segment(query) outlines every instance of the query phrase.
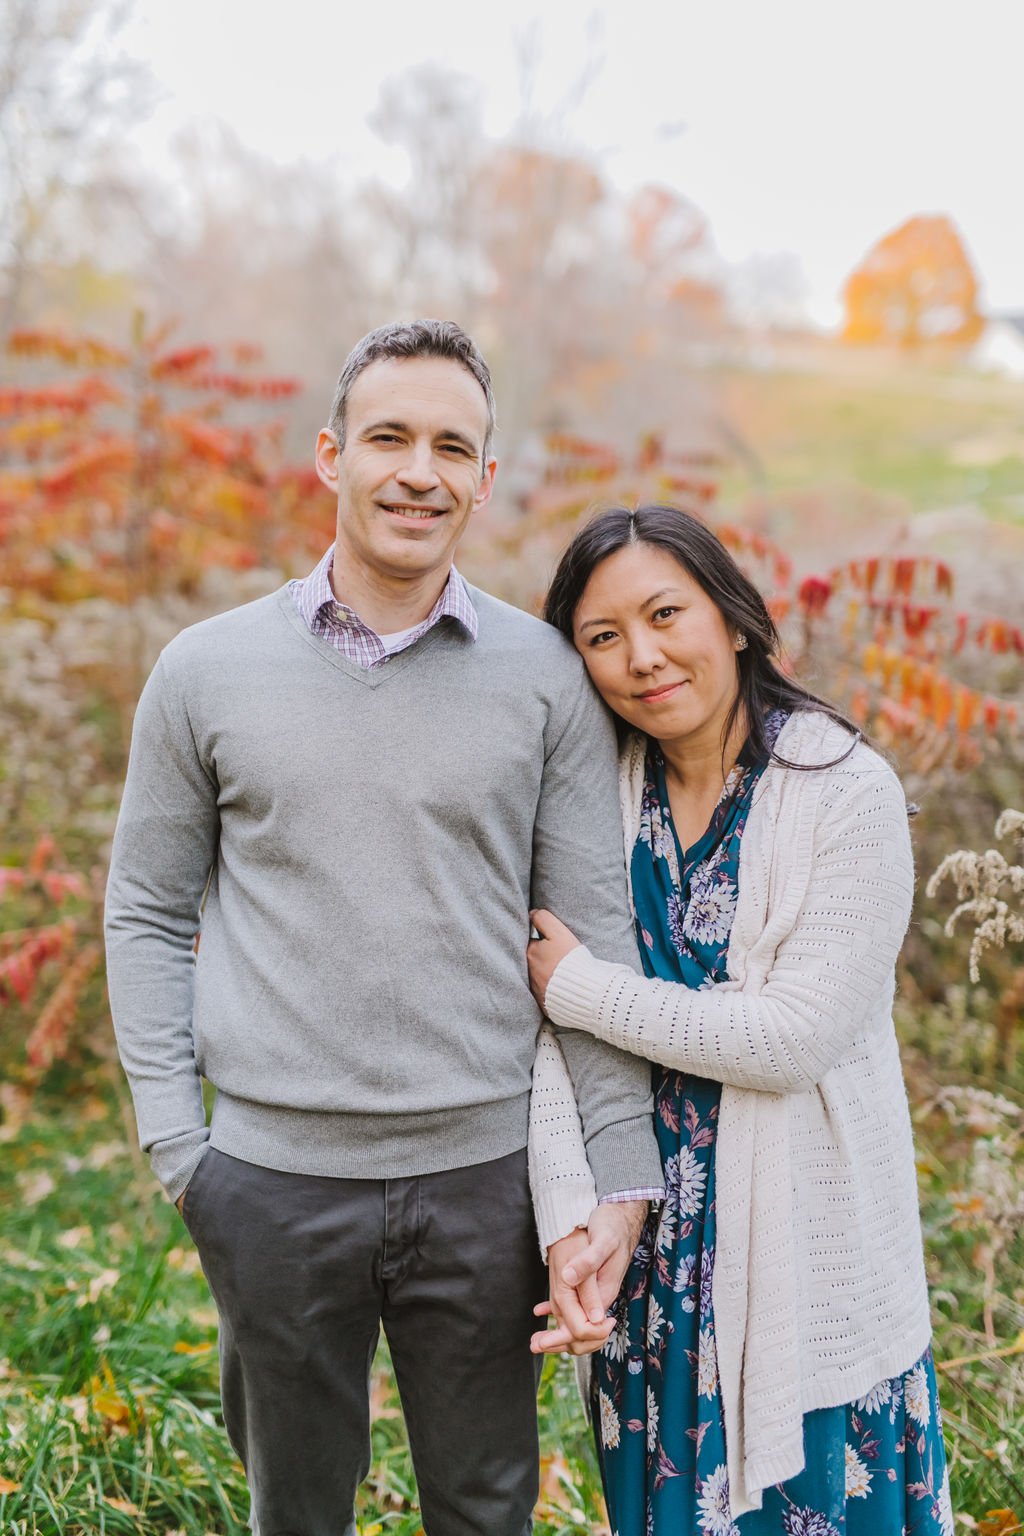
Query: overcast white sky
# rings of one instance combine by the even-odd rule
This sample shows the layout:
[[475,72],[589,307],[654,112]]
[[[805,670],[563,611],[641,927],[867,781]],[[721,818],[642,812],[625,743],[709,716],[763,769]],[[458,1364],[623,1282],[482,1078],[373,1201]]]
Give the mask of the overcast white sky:
[[557,108],[589,57],[599,68],[582,102],[569,112],[565,125],[575,145],[596,154],[610,179],[625,187],[660,180],[694,200],[708,216],[719,252],[730,262],[790,251],[802,264],[808,312],[822,324],[836,321],[842,281],[876,237],[915,212],[944,212],[955,218],[975,264],[988,308],[1024,310],[1024,0],[604,0],[550,0],[543,14],[534,3],[387,0],[358,4],[321,0],[139,0],[125,42],[148,62],[165,96],[139,142],[142,153],[165,166],[165,146],[181,124],[220,117],[250,146],[278,160],[337,160],[353,175],[399,175],[401,166],[365,125],[383,80],[429,58],[482,82],[488,132],[498,137],[513,125],[521,105],[514,39],[528,32],[539,50],[535,105],[545,112]]

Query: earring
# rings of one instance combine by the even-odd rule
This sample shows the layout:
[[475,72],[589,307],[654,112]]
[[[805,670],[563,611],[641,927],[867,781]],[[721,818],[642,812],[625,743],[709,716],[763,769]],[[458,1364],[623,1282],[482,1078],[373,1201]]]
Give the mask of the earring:
[[736,637],[735,644],[736,651],[744,651],[748,646],[748,637],[744,634],[740,634]]

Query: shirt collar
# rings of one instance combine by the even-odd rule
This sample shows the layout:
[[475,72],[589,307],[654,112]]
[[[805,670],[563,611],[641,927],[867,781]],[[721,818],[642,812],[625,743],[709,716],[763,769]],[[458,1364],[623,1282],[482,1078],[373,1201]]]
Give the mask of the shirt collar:
[[[358,624],[365,629],[370,629],[354,610],[336,598],[331,583],[335,547],[333,544],[301,584],[299,607],[308,624],[312,624],[323,608],[329,605],[331,617],[340,616]],[[451,618],[457,621],[474,641],[478,638],[479,619],[466,582],[453,566],[449,578],[430,614],[420,627],[425,631],[443,618]]]

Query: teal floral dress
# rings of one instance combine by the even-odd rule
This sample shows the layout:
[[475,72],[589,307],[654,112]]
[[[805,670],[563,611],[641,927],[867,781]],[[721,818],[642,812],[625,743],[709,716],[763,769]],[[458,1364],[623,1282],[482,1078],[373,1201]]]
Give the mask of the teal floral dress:
[[[929,1351],[902,1375],[879,1383],[857,1403],[807,1413],[804,1420],[805,1471],[764,1494],[762,1509],[731,1519],[723,1416],[718,1377],[711,1287],[716,1239],[714,1150],[721,1084],[656,1066],[654,1072],[656,1128],[665,1169],[666,1201],[648,1221],[616,1305],[617,1327],[596,1359],[592,1381],[594,1425],[611,1527],[616,1536],[934,1536],[952,1536],[953,1526],[934,1367]],[[738,896],[739,845],[755,787],[765,765],[743,751],[701,840],[682,850],[672,821],[662,756],[652,742],[647,757],[640,830],[630,861],[638,937],[646,974],[702,989],[727,979],[727,948]],[[768,718],[768,739],[773,742],[786,717],[780,712]]]

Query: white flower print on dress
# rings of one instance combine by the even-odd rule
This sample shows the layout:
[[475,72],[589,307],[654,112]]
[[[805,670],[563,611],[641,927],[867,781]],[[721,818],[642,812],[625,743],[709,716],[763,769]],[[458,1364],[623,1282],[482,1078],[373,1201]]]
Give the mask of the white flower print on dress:
[[[681,1294],[695,1285],[696,1271],[696,1256],[682,1252],[673,1280],[673,1291]],[[681,1304],[685,1312],[693,1312],[696,1304],[693,1298],[685,1298]]]
[[702,1206],[707,1174],[690,1148],[685,1146],[666,1160],[664,1171],[666,1193],[660,1217],[657,1235],[658,1252],[667,1252],[676,1241],[679,1217],[689,1218],[695,1216]]
[[628,1308],[623,1307],[620,1317],[615,1328],[603,1345],[603,1353],[609,1358],[615,1361],[620,1361],[626,1358],[629,1345],[629,1325]]
[[646,1414],[647,1424],[647,1446],[648,1452],[653,1453],[656,1445],[659,1419],[659,1407],[652,1387],[648,1385],[646,1394],[647,1410]]
[[711,1399],[718,1388],[717,1352],[715,1337],[710,1328],[705,1328],[700,1331],[698,1347],[698,1393]]
[[708,1317],[712,1311],[713,1290],[714,1244],[706,1250],[701,1274],[700,1293],[700,1314],[702,1320]]
[[906,1410],[909,1417],[924,1430],[930,1422],[931,1410],[926,1369],[924,1363],[919,1363],[905,1377]]
[[659,1251],[665,1252],[675,1240],[678,1216],[689,1218],[699,1213],[703,1202],[707,1173],[690,1147],[684,1147],[667,1159],[664,1170],[666,1193],[659,1224],[657,1243]]
[[672,1196],[681,1214],[686,1217],[694,1216],[700,1211],[703,1200],[707,1171],[701,1166],[691,1148],[682,1148],[676,1159],[669,1159],[670,1162],[676,1161],[677,1165],[673,1179]]
[[655,1297],[651,1295],[648,1302],[647,1323],[647,1339],[648,1347],[654,1347],[659,1340],[665,1319],[663,1309]]
[[719,1465],[701,1485],[699,1503],[699,1521],[701,1529],[708,1536],[738,1536],[738,1531],[731,1518],[728,1477],[726,1465]]
[[853,1447],[848,1442],[845,1447],[845,1490],[847,1497],[867,1497],[870,1491],[871,1474]]
[[679,954],[689,954],[689,946],[687,942],[686,913],[686,905],[676,891],[668,896],[666,907],[667,924],[670,940]]
[[854,1406],[858,1412],[865,1413],[877,1412],[881,1407],[890,1402],[892,1395],[892,1387],[889,1379],[876,1384],[866,1396],[855,1402]]
[[643,788],[639,834],[640,839],[651,847],[653,855],[657,858],[664,858],[668,863],[675,883],[679,885],[679,874],[675,843],[671,827],[665,824],[655,785],[648,779]]
[[[678,1213],[674,1203],[668,1195],[663,1203],[658,1224],[656,1239],[656,1247],[659,1252],[667,1252],[675,1245],[678,1223]],[[666,1184],[668,1181],[668,1171],[666,1167]],[[670,1158],[669,1163],[675,1162],[675,1158]]]
[[722,943],[728,938],[736,909],[738,893],[731,881],[718,875],[714,866],[710,861],[698,867],[691,878],[690,891],[682,924],[683,938],[703,944]]
[[652,841],[652,846],[655,856],[666,859],[675,873],[678,869],[675,843],[671,828],[663,824],[659,819],[656,827],[652,827],[653,836]]
[[809,1507],[800,1507],[792,1505],[783,1509],[782,1516],[783,1528],[787,1536],[839,1536],[839,1532],[824,1514]]
[[943,1478],[936,1501],[936,1512],[942,1536],[953,1536],[954,1530],[954,1517],[951,1500],[948,1468],[944,1473]]
[[600,1430],[602,1443],[606,1448],[613,1449],[618,1448],[620,1441],[620,1422],[618,1414],[610,1398],[602,1388],[599,1392]]

